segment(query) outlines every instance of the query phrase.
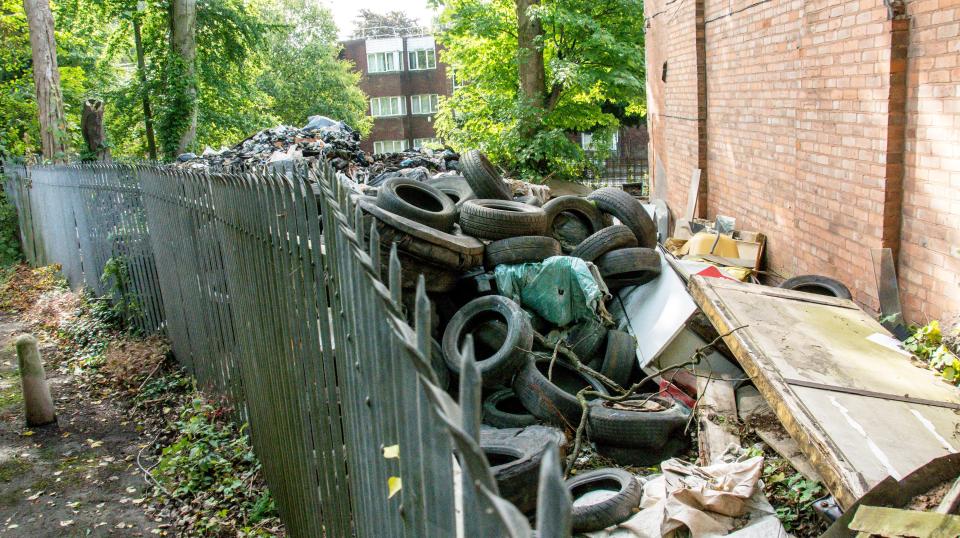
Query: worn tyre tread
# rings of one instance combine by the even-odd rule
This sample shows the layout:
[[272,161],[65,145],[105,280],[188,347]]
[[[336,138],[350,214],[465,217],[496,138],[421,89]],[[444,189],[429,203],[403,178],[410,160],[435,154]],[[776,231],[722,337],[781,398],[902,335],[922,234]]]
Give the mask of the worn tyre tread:
[[[523,404],[535,417],[557,426],[575,429],[582,415],[582,408],[574,395],[567,392],[551,382],[537,369],[537,363],[549,363],[550,357],[529,358],[524,366],[517,374],[514,379],[513,386],[515,392]],[[606,390],[598,380],[578,372],[571,366],[559,360],[554,363],[555,372],[557,368],[566,369],[584,378],[593,389],[604,394],[608,394]]]
[[485,239],[496,240],[519,236],[530,236],[541,235],[544,229],[546,217],[542,209],[526,204],[505,200],[478,199],[465,202],[460,208],[460,225],[465,234]]
[[571,512],[573,523],[573,532],[585,532],[598,531],[625,521],[631,517],[639,506],[642,495],[641,485],[631,473],[618,468],[603,468],[579,474],[566,481],[566,486],[571,495],[576,489],[592,482],[615,480],[620,484],[620,492],[595,504],[573,506]]
[[635,235],[639,246],[652,249],[657,243],[657,228],[653,220],[638,200],[628,193],[617,187],[604,187],[591,193],[587,198],[595,203],[599,209],[614,216],[630,229]]
[[626,331],[610,330],[607,334],[605,354],[600,372],[605,376],[625,388],[628,386],[637,365],[636,354],[636,339]]
[[474,149],[463,153],[459,162],[461,169],[472,190],[480,199],[488,199],[511,200],[512,194],[509,185],[503,181],[500,175],[482,152]]
[[[672,438],[681,434],[690,416],[690,410],[681,404],[668,399],[652,395],[651,400],[669,407],[661,411],[636,411],[610,408],[599,401],[590,402],[588,411],[587,424],[588,435],[592,442],[613,446],[636,448],[660,449]],[[640,395],[630,400],[644,399],[650,395]]]
[[485,359],[476,362],[480,372],[483,385],[491,387],[510,382],[515,372],[523,366],[527,353],[531,348],[533,340],[533,330],[527,317],[519,305],[510,299],[499,295],[490,295],[477,298],[469,302],[454,314],[447,325],[442,338],[442,347],[445,360],[449,369],[459,376],[462,360],[462,356],[459,348],[462,332],[475,318],[489,312],[497,313],[507,321],[507,333],[503,343],[496,353]]
[[485,251],[484,263],[488,269],[503,264],[513,264],[535,262],[540,262],[547,258],[560,255],[561,251],[560,243],[552,237],[540,236],[519,236],[491,242],[487,245]]
[[[448,232],[452,229],[456,219],[456,207],[450,198],[438,189],[427,184],[408,178],[391,178],[383,183],[378,190],[376,198],[376,205],[384,210],[404,217],[441,231]],[[419,207],[400,196],[398,189],[416,190],[433,199],[440,205],[440,210],[434,211]]]
[[623,225],[614,225],[602,229],[588,237],[570,253],[570,255],[591,262],[611,251],[618,249],[636,247],[638,243],[635,235],[629,228]]
[[616,250],[605,254],[596,260],[596,264],[608,288],[612,290],[631,285],[643,284],[652,280],[660,274],[661,270],[660,254],[654,249],[636,247]]

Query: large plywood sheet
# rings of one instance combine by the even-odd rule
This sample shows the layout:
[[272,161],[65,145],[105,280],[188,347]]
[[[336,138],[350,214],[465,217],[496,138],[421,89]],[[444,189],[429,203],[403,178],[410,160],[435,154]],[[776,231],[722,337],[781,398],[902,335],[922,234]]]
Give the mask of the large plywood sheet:
[[724,339],[791,436],[795,439],[842,506],[848,506],[887,475],[898,479],[937,457],[960,450],[960,414],[954,408],[960,401],[957,389],[939,380],[933,373],[918,366],[901,353],[866,338],[875,334],[890,335],[881,325],[852,302],[762,286],[695,277],[691,281],[692,296],[722,334],[737,329]]

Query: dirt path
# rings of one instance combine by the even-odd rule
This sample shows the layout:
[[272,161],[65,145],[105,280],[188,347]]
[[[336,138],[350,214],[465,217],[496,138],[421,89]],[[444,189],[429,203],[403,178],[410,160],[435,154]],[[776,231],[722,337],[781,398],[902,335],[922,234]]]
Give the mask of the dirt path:
[[0,318],[0,536],[48,537],[115,536],[147,536],[167,534],[167,526],[148,517],[143,508],[148,489],[135,462],[140,447],[148,441],[141,438],[124,410],[111,401],[91,399],[84,390],[79,389],[72,375],[62,373],[56,368],[57,350],[49,344],[41,348],[58,414],[58,424],[29,430],[24,427],[13,337],[23,329],[15,319]]

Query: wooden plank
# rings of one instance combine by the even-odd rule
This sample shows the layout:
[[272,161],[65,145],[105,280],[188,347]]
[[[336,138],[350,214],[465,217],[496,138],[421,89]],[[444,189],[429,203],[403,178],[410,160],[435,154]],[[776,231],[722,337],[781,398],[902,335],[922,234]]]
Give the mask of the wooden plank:
[[874,332],[889,334],[874,320],[846,300],[832,305],[825,298],[794,292],[793,298],[765,287],[694,276],[690,289],[696,302],[721,334],[742,327],[723,339],[786,429],[842,506],[847,507],[886,476],[901,477],[937,457],[957,451],[956,441],[951,441],[954,429],[960,427],[958,417],[949,409],[787,384],[784,376],[879,392],[904,393],[909,386],[909,395],[942,401],[957,401],[956,389],[938,381],[930,372],[912,364],[906,356],[865,339]]
[[740,438],[736,432],[738,420],[735,394],[733,382],[724,380],[700,377],[697,382],[699,399],[696,406],[697,410],[699,431],[698,440],[701,465],[709,465],[719,461],[720,457],[732,443],[740,447]]
[[920,536],[928,538],[953,538],[960,535],[960,517],[932,512],[923,512],[884,507],[870,506],[861,506],[849,526],[850,530],[859,531],[868,535],[877,535],[887,537],[915,537]]
[[698,168],[693,171],[689,187],[687,203],[683,217],[686,220],[692,220],[694,217],[699,198],[700,181],[702,172],[702,170]]

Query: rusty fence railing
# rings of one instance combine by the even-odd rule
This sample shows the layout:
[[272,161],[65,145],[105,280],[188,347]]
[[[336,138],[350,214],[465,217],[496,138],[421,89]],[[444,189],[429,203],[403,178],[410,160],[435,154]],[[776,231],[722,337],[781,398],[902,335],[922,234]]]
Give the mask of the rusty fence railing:
[[[228,399],[236,408],[238,419],[250,423],[251,440],[290,535],[302,537],[526,537],[534,535],[527,517],[502,498],[479,442],[480,385],[475,363],[467,359],[456,402],[439,386],[432,366],[431,308],[422,277],[416,290],[402,289],[399,256],[386,246],[352,199],[349,187],[328,168],[300,166],[222,174],[186,172],[153,166],[5,166],[7,197],[17,206],[24,254],[33,265],[57,263],[72,286],[127,301],[131,325],[147,333],[165,333],[178,360],[209,390]],[[571,500],[562,481],[557,447],[550,447],[541,466],[535,533],[542,537],[569,536]]]

